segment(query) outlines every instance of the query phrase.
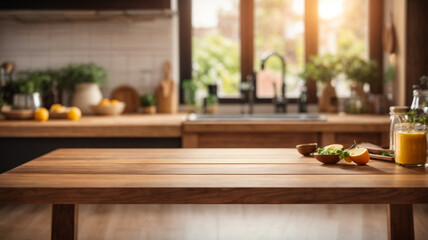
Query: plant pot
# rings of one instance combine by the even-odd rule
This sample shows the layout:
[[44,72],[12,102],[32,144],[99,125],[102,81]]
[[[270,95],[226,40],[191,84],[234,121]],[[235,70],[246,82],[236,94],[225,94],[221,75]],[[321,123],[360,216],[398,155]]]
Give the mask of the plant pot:
[[99,85],[94,83],[80,83],[75,85],[75,90],[72,101],[72,105],[77,107],[81,109],[82,114],[93,114],[92,110],[91,105],[97,105],[102,99],[102,94],[100,90]]
[[368,110],[368,99],[367,95],[364,91],[364,84],[360,82],[353,82],[350,85],[350,89],[352,91],[350,92],[355,91],[361,102],[362,110],[362,112],[367,112]]
[[205,112],[208,114],[217,114],[218,112],[218,105],[207,105],[205,108]]
[[143,113],[146,114],[155,114],[156,112],[156,106],[149,106],[147,107],[143,107]]
[[13,108],[16,109],[36,109],[41,107],[42,106],[41,101],[41,97],[40,93],[36,92],[37,93],[27,94],[14,94],[13,97]]
[[191,113],[196,113],[197,108],[196,107],[194,104],[187,104],[185,108],[186,109],[186,113],[190,114]]
[[337,95],[335,89],[331,84],[331,81],[328,81],[325,85],[320,98],[319,101],[319,106],[320,112],[337,113],[338,109],[338,102]]

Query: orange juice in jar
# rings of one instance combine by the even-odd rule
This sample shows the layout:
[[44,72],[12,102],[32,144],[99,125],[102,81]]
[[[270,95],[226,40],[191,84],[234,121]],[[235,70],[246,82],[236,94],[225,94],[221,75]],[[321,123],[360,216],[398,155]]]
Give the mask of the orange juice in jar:
[[400,165],[407,166],[424,166],[426,162],[427,152],[426,125],[421,124],[405,123],[400,123],[395,125],[395,162]]

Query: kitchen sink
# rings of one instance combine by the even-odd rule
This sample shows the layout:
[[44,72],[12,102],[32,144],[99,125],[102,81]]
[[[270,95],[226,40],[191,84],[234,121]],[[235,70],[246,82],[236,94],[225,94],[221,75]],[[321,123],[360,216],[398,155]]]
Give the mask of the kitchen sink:
[[326,117],[318,114],[263,114],[241,115],[215,115],[195,114],[191,114],[187,117],[189,121],[326,121],[327,119]]

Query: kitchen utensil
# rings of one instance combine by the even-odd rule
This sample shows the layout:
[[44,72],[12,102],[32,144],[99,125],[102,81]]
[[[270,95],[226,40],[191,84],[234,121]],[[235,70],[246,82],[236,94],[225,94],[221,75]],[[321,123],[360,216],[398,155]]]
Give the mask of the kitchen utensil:
[[111,95],[111,99],[115,99],[125,103],[125,105],[123,113],[135,113],[137,112],[139,107],[140,107],[140,98],[138,93],[133,87],[124,85],[114,89]]
[[39,93],[35,92],[37,93],[27,94],[14,94],[13,97],[13,104],[12,104],[14,109],[36,109],[41,107],[41,98],[40,93]]
[[377,160],[381,160],[385,161],[394,162],[394,158],[389,156],[385,156],[383,155],[370,153],[369,156],[370,154],[370,159]]
[[392,14],[391,12],[389,22],[385,25],[383,30],[383,34],[382,38],[384,51],[390,54],[394,53],[395,51],[396,40],[395,39],[395,29],[394,25],[392,21]]
[[178,103],[177,90],[174,81],[172,80],[170,71],[171,71],[170,63],[166,62],[164,66],[165,72],[165,79],[161,80],[160,86],[156,89],[157,111],[160,113],[176,113],[178,108]]
[[323,155],[316,153],[314,155],[315,159],[316,159],[321,162],[325,164],[335,164],[340,161],[339,154],[335,155]]
[[306,155],[310,155],[312,153],[316,151],[318,145],[316,144],[318,143],[309,143],[307,144],[302,144],[296,145],[296,148],[299,153],[306,156]]
[[6,118],[6,119],[13,120],[24,120],[33,119],[34,117],[34,110],[30,109],[12,109],[10,110],[6,110],[2,112]]
[[371,143],[367,143],[363,142],[358,144],[358,147],[366,148],[369,152],[370,153],[381,155],[384,152],[390,153],[394,153],[394,150],[386,149],[383,148],[377,145]]
[[125,103],[123,102],[119,102],[119,103],[111,105],[92,105],[91,107],[94,112],[99,115],[119,115],[124,111],[125,107]]

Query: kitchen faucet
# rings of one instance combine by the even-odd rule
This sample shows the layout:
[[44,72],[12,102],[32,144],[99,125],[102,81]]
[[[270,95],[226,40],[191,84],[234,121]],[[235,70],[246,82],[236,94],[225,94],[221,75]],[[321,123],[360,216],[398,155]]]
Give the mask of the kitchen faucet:
[[[282,69],[281,84],[282,82],[281,91],[281,96],[278,98],[276,85],[274,82],[274,96],[272,100],[275,107],[275,113],[285,113],[287,109],[286,88],[285,76],[286,68],[286,63],[284,58],[278,53],[274,51],[269,51],[262,54],[261,61],[261,70],[264,70],[266,61],[272,56],[276,56],[280,58],[282,65]],[[242,82],[240,87],[241,93],[241,98],[246,99],[249,106],[248,111],[242,110],[242,114],[253,114],[254,104],[255,90],[254,92],[257,79],[257,74],[255,71],[251,74],[247,75],[247,82]]]
[[282,82],[281,91],[281,96],[279,97],[277,96],[276,85],[274,82],[274,94],[273,103],[275,107],[275,112],[278,113],[285,113],[287,109],[286,88],[285,76],[286,70],[286,63],[284,58],[278,53],[274,51],[269,51],[264,53],[263,52],[261,59],[261,70],[264,70],[266,61],[272,56],[277,56],[281,61],[282,65],[282,69],[281,84]]

